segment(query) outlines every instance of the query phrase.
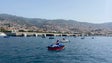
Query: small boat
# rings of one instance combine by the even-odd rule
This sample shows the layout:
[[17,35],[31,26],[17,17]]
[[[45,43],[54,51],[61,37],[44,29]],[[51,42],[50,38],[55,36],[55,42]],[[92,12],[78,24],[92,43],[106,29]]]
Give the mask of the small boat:
[[5,33],[1,32],[0,31],[0,36],[7,36]]
[[61,43],[66,43],[71,41],[66,39],[64,40],[60,40]]
[[49,39],[54,39],[54,37],[52,36],[50,36]]
[[82,37],[81,38],[81,39],[85,39],[85,36],[84,36]]
[[84,39],[84,37],[81,37],[81,39]]
[[91,38],[94,39],[94,37]]
[[63,38],[63,39],[59,41],[63,43],[70,42],[70,40]]
[[48,50],[59,51],[64,49],[64,45],[50,45],[49,47],[48,45]]

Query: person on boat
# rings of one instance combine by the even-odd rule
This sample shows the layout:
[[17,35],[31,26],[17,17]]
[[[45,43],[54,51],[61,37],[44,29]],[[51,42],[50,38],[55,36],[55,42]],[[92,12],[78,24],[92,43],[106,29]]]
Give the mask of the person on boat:
[[60,47],[65,45],[60,44],[58,39],[55,44],[51,44],[50,47]]
[[57,40],[56,43],[56,45],[59,45],[59,40]]
[[59,47],[59,41],[58,39],[55,43],[50,45],[52,47]]

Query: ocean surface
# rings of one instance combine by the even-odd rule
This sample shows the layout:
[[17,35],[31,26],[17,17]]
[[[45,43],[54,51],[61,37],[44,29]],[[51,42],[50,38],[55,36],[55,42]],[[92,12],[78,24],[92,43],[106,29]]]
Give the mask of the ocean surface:
[[47,46],[51,44],[57,40],[57,39],[61,39],[64,37],[55,37],[55,39],[49,39],[49,37],[44,38],[38,37],[12,37],[6,38],[0,37],[0,63],[112,63],[112,37],[94,37],[94,39],[91,38],[93,37],[86,37],[85,39],[81,39],[81,37],[75,37],[77,38],[71,37],[67,37],[65,38],[70,40],[70,42],[66,43],[62,43],[65,45],[65,49],[61,51],[51,51],[47,50]]

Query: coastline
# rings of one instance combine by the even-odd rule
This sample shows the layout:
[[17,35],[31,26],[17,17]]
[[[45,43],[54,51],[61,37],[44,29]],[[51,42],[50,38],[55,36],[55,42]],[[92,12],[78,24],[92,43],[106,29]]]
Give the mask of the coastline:
[[64,33],[45,33],[31,32],[0,32],[5,34],[5,36],[9,36],[20,37],[31,37],[44,36],[72,36],[77,37],[90,36],[110,36],[112,35],[104,34],[91,34],[77,33],[72,34],[68,33],[70,34]]

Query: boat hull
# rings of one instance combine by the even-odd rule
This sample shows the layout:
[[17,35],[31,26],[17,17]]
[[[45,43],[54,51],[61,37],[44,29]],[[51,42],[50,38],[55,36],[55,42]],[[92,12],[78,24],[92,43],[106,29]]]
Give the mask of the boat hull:
[[48,46],[48,50],[52,50],[57,51],[65,49],[64,48],[64,46],[56,47],[52,47]]

